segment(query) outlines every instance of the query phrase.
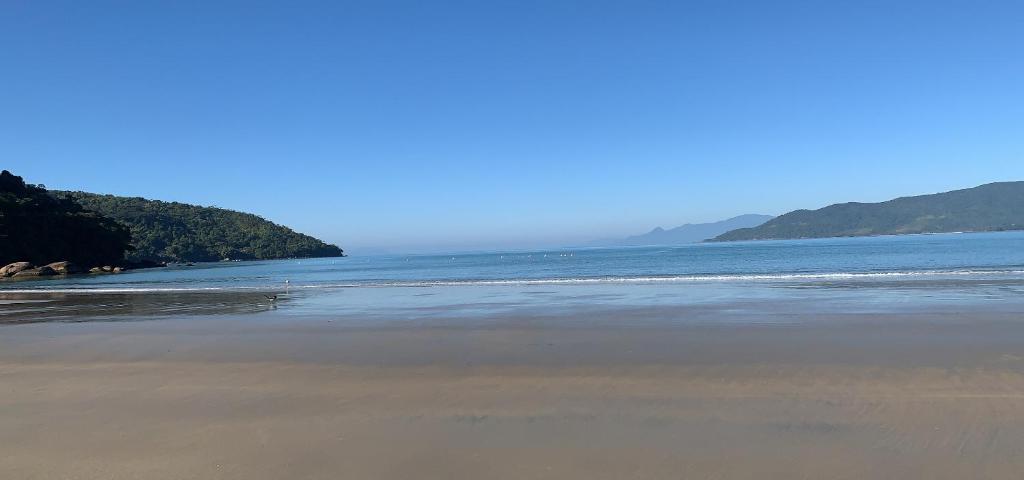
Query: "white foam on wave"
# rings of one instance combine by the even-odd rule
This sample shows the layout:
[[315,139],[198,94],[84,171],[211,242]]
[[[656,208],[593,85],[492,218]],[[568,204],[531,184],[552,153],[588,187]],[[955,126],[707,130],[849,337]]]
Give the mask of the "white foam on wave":
[[528,279],[469,279],[447,280],[411,280],[308,284],[292,284],[286,287],[278,284],[270,284],[254,286],[206,287],[176,287],[126,286],[87,288],[38,288],[0,289],[0,293],[9,294],[13,293],[98,294],[188,293],[219,292],[255,292],[266,291],[359,288],[414,287],[474,286],[587,285],[629,285],[710,282],[751,282],[828,281],[884,279],[938,278],[943,277],[1004,277],[1024,274],[1024,270],[1019,269],[1005,270],[992,270],[971,269],[967,270],[939,270],[872,272],[793,273],[773,274],[743,274],[639,276]]
[[611,284],[687,283],[692,282],[733,282],[841,280],[930,277],[953,276],[995,276],[1024,275],[1024,270],[948,270],[944,271],[859,272],[819,273],[706,275],[614,277],[535,279],[454,280],[395,282],[360,286],[417,286],[508,285]]

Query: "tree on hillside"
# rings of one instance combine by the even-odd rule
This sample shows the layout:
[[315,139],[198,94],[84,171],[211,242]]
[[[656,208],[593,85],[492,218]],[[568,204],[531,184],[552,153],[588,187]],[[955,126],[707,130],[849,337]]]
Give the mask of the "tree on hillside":
[[53,196],[42,186],[26,184],[22,178],[5,170],[0,173],[0,265],[18,261],[27,261],[37,264],[66,260],[89,266],[117,263],[123,259],[125,253],[130,247],[130,234],[127,229],[113,220],[87,210],[72,199]]
[[134,197],[124,197],[78,192],[58,192],[61,196],[72,199],[87,208],[116,220],[130,229],[134,249],[129,255],[130,260],[179,261],[216,261],[224,259],[238,259],[243,260],[306,257],[335,257],[343,255],[343,251],[338,247],[272,222],[253,214],[212,207],[205,207],[175,202],[167,202]]

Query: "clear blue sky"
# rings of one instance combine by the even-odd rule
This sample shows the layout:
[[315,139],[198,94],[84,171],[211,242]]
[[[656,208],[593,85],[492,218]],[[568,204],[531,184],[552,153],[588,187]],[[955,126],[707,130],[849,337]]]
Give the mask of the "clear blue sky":
[[48,187],[141,196],[250,211],[357,251],[362,247],[417,248],[525,247],[639,233],[656,226],[716,220],[742,213],[777,213],[841,201],[870,201],[1024,178],[1024,3],[1017,1],[620,1],[200,2],[61,2],[7,0],[0,11],[0,166]]

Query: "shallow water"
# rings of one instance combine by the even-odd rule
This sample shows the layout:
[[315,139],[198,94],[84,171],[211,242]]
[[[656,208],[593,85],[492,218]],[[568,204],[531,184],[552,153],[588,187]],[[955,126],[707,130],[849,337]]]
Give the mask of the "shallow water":
[[[291,315],[349,315],[371,323],[377,317],[420,319],[461,317],[515,312],[539,314],[556,310],[594,307],[679,306],[732,306],[792,300],[829,312],[887,311],[906,308],[939,308],[950,305],[1018,303],[1024,296],[1024,232],[930,235],[686,245],[670,247],[597,248],[510,252],[504,251],[439,255],[382,256],[204,264],[135,271],[122,274],[0,282],[0,323],[103,318],[131,318],[183,314],[226,314],[270,312]],[[278,294],[276,302],[265,299],[264,294]]]

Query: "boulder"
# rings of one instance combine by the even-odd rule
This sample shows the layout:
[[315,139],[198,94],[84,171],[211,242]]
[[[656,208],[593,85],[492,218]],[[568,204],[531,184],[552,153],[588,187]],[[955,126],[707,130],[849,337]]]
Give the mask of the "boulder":
[[22,270],[18,272],[13,275],[15,277],[23,277],[44,276],[48,276],[57,275],[57,272],[53,269],[47,266],[43,266],[36,268],[32,269]]
[[100,267],[103,272],[113,272],[114,268],[114,267],[108,265]]
[[116,266],[112,268],[111,272],[114,273],[120,273],[123,271],[122,267],[118,267]]
[[59,274],[72,274],[83,273],[83,269],[77,265],[72,262],[68,261],[62,261],[58,262],[54,262],[47,265],[46,266],[52,269]]
[[34,266],[29,262],[15,262],[0,268],[0,277],[9,277],[14,275],[22,271],[27,270],[34,268]]
[[94,267],[90,269],[89,268],[89,273],[102,273],[104,272],[102,268],[100,267]]

